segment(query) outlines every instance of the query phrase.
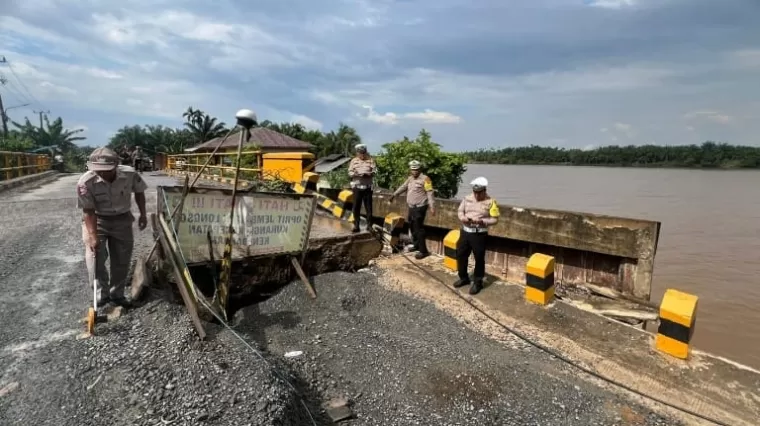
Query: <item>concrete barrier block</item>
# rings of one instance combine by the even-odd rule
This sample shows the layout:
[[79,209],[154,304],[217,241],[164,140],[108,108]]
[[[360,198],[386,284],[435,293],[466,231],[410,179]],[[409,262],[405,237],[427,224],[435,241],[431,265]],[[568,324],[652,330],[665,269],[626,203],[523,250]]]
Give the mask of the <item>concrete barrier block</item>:
[[541,305],[547,305],[553,301],[555,293],[554,273],[555,265],[555,261],[554,257],[540,253],[535,253],[529,259],[526,265],[526,284],[525,297],[527,301]]
[[384,232],[390,236],[390,244],[394,253],[398,251],[397,247],[399,243],[399,238],[404,226],[405,220],[403,217],[395,213],[389,213],[384,219],[384,227],[383,225]]
[[459,230],[453,230],[448,232],[443,241],[444,253],[444,257],[443,264],[445,267],[454,271],[457,271],[457,245],[461,235]]
[[334,212],[335,204],[335,202],[329,198],[321,194],[316,193],[318,204],[323,208],[331,212]]
[[338,218],[350,221],[354,220],[353,219],[352,211],[354,199],[353,195],[353,191],[349,190],[342,190],[339,194],[333,210],[333,215]]
[[664,295],[660,307],[660,321],[655,342],[656,348],[660,351],[680,359],[688,359],[690,352],[690,342],[694,331],[698,301],[697,296],[669,288]]
[[303,176],[301,184],[305,189],[305,190],[310,192],[312,191],[316,191],[318,182],[319,182],[320,176],[319,174],[311,172],[305,172]]

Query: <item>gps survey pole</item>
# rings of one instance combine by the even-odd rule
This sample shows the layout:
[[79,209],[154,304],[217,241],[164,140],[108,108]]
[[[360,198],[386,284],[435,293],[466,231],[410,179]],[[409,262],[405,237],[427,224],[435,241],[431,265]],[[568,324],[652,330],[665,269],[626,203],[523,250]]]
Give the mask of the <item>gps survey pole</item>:
[[254,111],[243,109],[236,112],[237,125],[242,128],[238,143],[235,170],[231,199],[228,233],[225,239],[225,243],[222,261],[222,267],[218,289],[218,300],[222,316],[227,322],[227,307],[229,291],[229,285],[232,263],[232,240],[234,232],[234,213],[236,205],[236,200],[243,144],[247,142],[250,136],[250,128],[255,125],[257,119]]

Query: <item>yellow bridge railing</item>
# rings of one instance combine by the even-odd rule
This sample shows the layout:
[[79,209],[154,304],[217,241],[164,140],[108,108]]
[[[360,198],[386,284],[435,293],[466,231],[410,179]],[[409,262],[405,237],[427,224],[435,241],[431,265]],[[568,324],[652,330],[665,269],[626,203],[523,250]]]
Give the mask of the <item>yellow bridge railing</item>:
[[[198,173],[211,155],[211,153],[190,153],[186,154],[175,154],[167,156],[167,169],[171,170]],[[235,162],[236,152],[222,152],[215,154],[204,171],[204,175],[209,175],[221,178],[233,178],[235,171]],[[245,151],[241,153],[241,178],[246,178],[261,177],[262,160],[262,151]]]
[[37,154],[14,152],[0,151],[0,181],[9,180],[20,177],[39,173],[50,170],[50,156],[43,154]]

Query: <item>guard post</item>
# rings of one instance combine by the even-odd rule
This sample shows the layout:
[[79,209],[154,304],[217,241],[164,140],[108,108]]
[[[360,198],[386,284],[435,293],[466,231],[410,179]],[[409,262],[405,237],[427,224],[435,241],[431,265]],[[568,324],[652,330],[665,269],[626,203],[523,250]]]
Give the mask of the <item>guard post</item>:
[[389,243],[391,247],[393,253],[398,253],[399,238],[403,228],[405,221],[403,217],[395,213],[389,213],[384,220],[384,224],[383,228],[385,233],[389,236]]
[[555,292],[554,273],[555,261],[554,257],[540,253],[535,253],[529,259],[526,265],[526,284],[525,297],[528,302],[535,303],[541,305],[546,305],[552,302],[554,298]]
[[667,289],[663,297],[659,312],[660,321],[656,338],[656,348],[660,351],[680,359],[687,359],[690,354],[690,343],[694,331],[698,301],[697,296],[686,293],[673,289]]
[[340,219],[351,221],[353,220],[353,216],[352,211],[354,200],[353,191],[349,190],[344,190],[339,193],[338,198],[333,209],[333,215]]
[[458,271],[457,260],[457,245],[459,240],[461,236],[460,230],[453,230],[448,232],[443,241],[443,246],[444,256],[443,265],[447,268],[454,271]]
[[303,174],[302,182],[298,183],[295,183],[293,187],[294,191],[299,194],[303,194],[315,192],[317,189],[317,185],[319,181],[320,175],[316,173],[311,172],[307,172]]

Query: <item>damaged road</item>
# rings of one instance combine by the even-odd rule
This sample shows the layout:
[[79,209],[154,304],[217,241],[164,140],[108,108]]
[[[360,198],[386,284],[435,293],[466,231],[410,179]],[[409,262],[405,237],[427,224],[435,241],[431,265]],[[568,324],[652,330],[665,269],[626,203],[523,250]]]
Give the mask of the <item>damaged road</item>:
[[[111,322],[98,326],[99,337],[78,339],[85,326],[81,322],[91,296],[86,280],[80,224],[73,191],[78,176],[65,175],[55,182],[32,190],[4,194],[0,200],[0,385],[0,425],[303,425],[332,423],[325,409],[327,401],[343,401],[353,414],[347,425],[678,425],[616,393],[580,379],[563,363],[527,345],[508,344],[487,338],[427,303],[388,289],[388,277],[380,269],[354,273],[332,273],[314,277],[319,299],[311,300],[300,283],[291,284],[267,300],[239,311],[232,326],[254,349],[248,348],[228,329],[207,323],[208,341],[198,342],[183,306],[164,301],[157,290],[150,291],[148,301]],[[136,234],[135,256],[145,253],[153,242],[149,231]],[[145,176],[151,186],[176,183],[173,179],[158,176]],[[149,211],[155,211],[155,190],[148,192]]]
[[[84,330],[83,318],[92,295],[88,285],[81,235],[81,215],[76,209],[74,193],[78,175],[65,175],[45,186],[4,194],[0,200],[0,324],[0,425],[199,425],[309,425],[310,419],[297,392],[278,377],[278,368],[263,362],[229,334],[212,325],[206,327],[212,339],[199,343],[183,307],[159,300],[151,301],[113,321],[97,327],[98,336],[88,339],[77,339]],[[151,233],[135,233],[135,256],[148,252],[152,243]],[[145,176],[150,186],[175,184],[172,178]],[[148,211],[155,211],[155,190],[147,193]]]

